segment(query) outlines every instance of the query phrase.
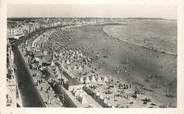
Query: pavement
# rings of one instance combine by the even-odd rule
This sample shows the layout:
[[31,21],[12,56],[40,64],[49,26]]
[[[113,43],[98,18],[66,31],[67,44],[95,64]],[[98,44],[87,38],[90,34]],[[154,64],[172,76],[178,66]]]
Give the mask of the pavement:
[[20,91],[21,96],[24,108],[25,107],[45,107],[45,105],[41,97],[34,84],[34,82],[29,71],[21,54],[17,46],[13,46],[13,50],[14,54],[15,64],[17,69],[16,70],[18,85],[18,87]]

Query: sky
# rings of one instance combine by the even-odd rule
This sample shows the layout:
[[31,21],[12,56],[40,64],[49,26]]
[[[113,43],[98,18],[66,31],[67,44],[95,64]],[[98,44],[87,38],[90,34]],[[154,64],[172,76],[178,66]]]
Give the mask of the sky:
[[108,4],[16,4],[9,4],[7,8],[7,13],[8,17],[116,17],[124,18],[129,17],[140,17],[155,18],[159,18],[176,19],[177,15],[177,8],[176,6],[166,5],[140,5],[124,5],[112,4],[114,5]]

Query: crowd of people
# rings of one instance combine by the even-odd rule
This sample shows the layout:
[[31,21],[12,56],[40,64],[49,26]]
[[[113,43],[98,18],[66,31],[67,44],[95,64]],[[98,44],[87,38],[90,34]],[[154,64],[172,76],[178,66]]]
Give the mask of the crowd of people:
[[[141,103],[140,105],[148,105],[148,107],[154,107],[158,106],[156,103],[152,102],[151,98],[148,98],[141,93],[139,88],[134,88],[130,83],[126,83],[122,81],[115,81],[112,76],[107,76],[104,72],[104,76],[103,74],[98,72],[98,70],[93,63],[93,59],[85,55],[80,48],[74,48],[67,46],[67,42],[69,42],[72,38],[67,36],[64,30],[58,29],[60,30],[46,32],[44,33],[32,42],[32,46],[28,52],[27,50],[25,55],[29,54],[27,58],[32,58],[28,64],[37,66],[33,69],[43,73],[39,75],[42,79],[42,77],[45,72],[47,78],[44,77],[45,80],[49,82],[55,80],[53,81],[60,82],[64,85],[71,79],[77,80],[81,84],[90,85],[86,87],[90,89],[83,88],[85,91],[74,89],[71,91],[78,101],[79,100],[82,104],[87,103],[86,96],[87,94],[92,96],[98,103],[104,107],[130,107],[134,104]],[[37,87],[40,87],[40,90],[43,91],[43,87],[41,87],[42,83],[46,83],[35,78]],[[44,62],[41,60],[46,56],[50,56],[50,60],[47,65],[43,65]],[[124,105],[124,102],[122,106],[118,99],[124,99],[128,105]],[[68,73],[69,79],[61,73],[63,73],[62,69]],[[46,93],[51,90],[49,84],[46,89]],[[41,51],[41,56],[38,56],[36,51]],[[60,47],[57,49],[55,43],[59,43]],[[48,96],[48,103],[53,103]],[[35,64],[35,63],[36,60],[40,64]],[[58,62],[61,68],[57,65]],[[38,77],[37,75],[33,77]],[[41,45],[44,44],[44,46]]]

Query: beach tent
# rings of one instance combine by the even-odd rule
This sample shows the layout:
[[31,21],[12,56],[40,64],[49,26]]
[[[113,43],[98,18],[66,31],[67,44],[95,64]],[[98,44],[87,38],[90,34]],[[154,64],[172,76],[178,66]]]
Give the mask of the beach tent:
[[103,100],[104,100],[104,99],[103,95],[100,95],[100,99]]
[[80,83],[84,84],[82,83],[84,83],[84,78],[82,76],[80,79]]
[[73,70],[77,70],[77,66],[75,66],[74,65]]
[[35,57],[35,59],[37,62],[41,60],[37,57]]
[[109,82],[109,78],[108,80],[107,76],[105,76],[104,79],[105,82]]
[[83,104],[87,104],[88,103],[87,98],[87,97],[88,96],[84,95],[83,94],[81,103]]
[[67,58],[66,64],[70,64],[69,60]]
[[86,77],[85,83],[90,83],[89,77]]
[[75,97],[76,97],[80,95],[80,91],[78,90],[76,90],[75,94],[74,92]]
[[84,69],[80,66],[79,65],[79,70],[83,70]]
[[96,95],[98,97],[101,95],[97,92]]
[[108,101],[105,97],[104,102],[106,104],[108,104]]
[[51,62],[51,66],[54,66],[55,65],[53,61]]
[[97,82],[101,82],[102,81],[100,76],[97,77]]
[[95,76],[92,76],[92,77],[91,81],[94,82],[96,82]]

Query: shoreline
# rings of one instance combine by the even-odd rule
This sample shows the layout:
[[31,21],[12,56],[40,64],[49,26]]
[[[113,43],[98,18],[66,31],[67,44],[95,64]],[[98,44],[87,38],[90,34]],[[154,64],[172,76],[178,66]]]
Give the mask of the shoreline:
[[[170,55],[177,56],[177,51],[176,53],[169,51],[157,49],[153,47],[151,47],[144,45],[139,44],[141,43],[137,43],[133,42],[135,43],[129,42],[129,41],[124,39],[124,40],[117,37],[115,37],[111,35],[110,36],[106,30],[104,30],[105,25],[103,28],[104,29],[102,29],[105,34],[110,37],[119,41],[121,41],[129,44],[132,45],[138,46],[144,48],[157,52],[164,54],[169,54]],[[152,48],[154,49],[151,49]]]

